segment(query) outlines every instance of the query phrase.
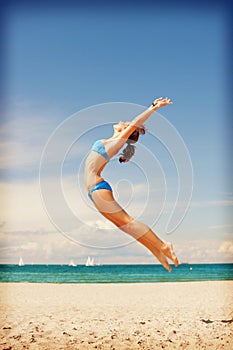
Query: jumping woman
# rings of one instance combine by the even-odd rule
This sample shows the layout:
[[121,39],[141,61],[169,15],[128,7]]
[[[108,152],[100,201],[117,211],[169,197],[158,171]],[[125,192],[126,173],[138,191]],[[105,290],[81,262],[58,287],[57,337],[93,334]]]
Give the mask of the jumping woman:
[[166,258],[171,260],[178,267],[178,260],[173,250],[172,244],[168,242],[164,242],[146,225],[132,218],[115,200],[113,195],[111,186],[101,177],[101,173],[111,158],[117,154],[126,143],[126,145],[119,159],[120,162],[128,162],[134,154],[135,150],[134,143],[138,141],[139,135],[144,134],[145,130],[144,124],[153,113],[160,108],[173,103],[167,98],[157,98],[149,108],[135,118],[130,122],[120,122],[113,126],[114,131],[111,138],[98,140],[94,143],[85,163],[85,170],[84,174],[85,182],[89,197],[92,201],[99,212],[106,218],[114,224],[120,229],[134,238],[152,252],[152,253],[169,272],[172,270]]

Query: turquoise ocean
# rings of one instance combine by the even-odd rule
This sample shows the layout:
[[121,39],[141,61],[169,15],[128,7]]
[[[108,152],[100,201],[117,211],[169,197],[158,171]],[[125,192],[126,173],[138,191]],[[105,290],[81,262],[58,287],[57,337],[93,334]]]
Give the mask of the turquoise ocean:
[[233,264],[182,264],[175,268],[169,273],[160,265],[107,265],[86,267],[85,265],[70,266],[66,265],[26,265],[22,266],[2,264],[0,267],[0,282],[15,282],[48,283],[135,283],[178,282],[201,281],[233,280]]

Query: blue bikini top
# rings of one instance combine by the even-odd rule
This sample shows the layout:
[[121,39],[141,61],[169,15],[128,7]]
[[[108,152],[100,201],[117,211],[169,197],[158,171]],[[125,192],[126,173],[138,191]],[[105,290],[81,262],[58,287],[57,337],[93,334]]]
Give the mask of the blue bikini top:
[[92,146],[92,151],[94,151],[101,155],[108,161],[110,160],[110,159],[106,152],[105,147],[102,141],[103,140],[97,140],[97,142],[96,140]]

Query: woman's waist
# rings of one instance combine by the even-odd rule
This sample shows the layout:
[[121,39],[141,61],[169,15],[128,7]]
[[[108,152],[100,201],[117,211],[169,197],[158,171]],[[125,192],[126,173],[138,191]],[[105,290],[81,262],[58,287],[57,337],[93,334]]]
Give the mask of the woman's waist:
[[87,163],[85,167],[84,174],[85,184],[87,188],[88,189],[97,183],[104,180],[101,175],[101,173],[102,171],[105,166],[105,164],[102,164],[102,166],[96,167],[94,164],[90,163],[88,165]]
[[96,178],[94,181],[89,181],[86,183],[87,191],[89,192],[92,187],[101,182],[105,180],[101,177]]

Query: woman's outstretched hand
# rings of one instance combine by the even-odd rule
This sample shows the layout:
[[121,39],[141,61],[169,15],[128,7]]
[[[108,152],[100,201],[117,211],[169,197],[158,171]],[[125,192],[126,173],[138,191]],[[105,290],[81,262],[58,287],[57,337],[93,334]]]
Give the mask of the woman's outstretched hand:
[[153,101],[152,106],[155,110],[156,110],[167,105],[172,104],[172,103],[168,97],[167,96],[164,100],[161,96],[161,98],[159,98]]

